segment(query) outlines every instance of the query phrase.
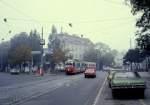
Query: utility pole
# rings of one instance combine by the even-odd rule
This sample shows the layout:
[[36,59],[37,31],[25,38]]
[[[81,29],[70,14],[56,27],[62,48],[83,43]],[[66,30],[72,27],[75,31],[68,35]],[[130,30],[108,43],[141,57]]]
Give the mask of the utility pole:
[[42,28],[41,38],[40,45],[42,46],[41,55],[41,66],[43,69],[43,54],[44,52],[43,45],[45,45],[45,40],[43,38],[43,26]]
[[43,38],[43,26],[42,28],[42,40]]
[[132,47],[132,41],[130,36],[130,50]]

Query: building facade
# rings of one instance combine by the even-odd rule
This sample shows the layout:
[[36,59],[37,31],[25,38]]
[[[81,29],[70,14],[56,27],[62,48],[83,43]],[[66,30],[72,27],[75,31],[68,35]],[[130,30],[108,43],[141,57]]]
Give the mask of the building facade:
[[52,34],[52,37],[51,42],[53,47],[55,47],[59,44],[60,47],[63,51],[68,50],[69,52],[68,51],[68,56],[72,56],[73,59],[83,60],[84,54],[89,48],[93,47],[93,43],[87,38],[83,38],[83,36],[80,37],[76,35],[70,35],[66,33],[54,33],[56,34]]

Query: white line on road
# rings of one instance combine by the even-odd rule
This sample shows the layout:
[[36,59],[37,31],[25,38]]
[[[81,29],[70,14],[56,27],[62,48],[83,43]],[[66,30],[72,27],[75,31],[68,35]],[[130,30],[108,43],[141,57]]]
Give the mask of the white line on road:
[[99,91],[92,105],[96,105],[98,102],[98,100],[101,94],[105,84],[107,79],[107,77],[106,77],[100,89],[99,90]]

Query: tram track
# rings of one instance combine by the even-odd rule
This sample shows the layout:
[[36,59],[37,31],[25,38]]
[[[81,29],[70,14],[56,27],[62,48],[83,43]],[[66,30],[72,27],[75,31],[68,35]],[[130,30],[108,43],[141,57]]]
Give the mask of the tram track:
[[[62,86],[66,84],[64,83],[70,83],[68,84],[73,83],[70,81],[78,81],[81,77],[81,75],[77,75],[75,76],[67,77],[59,79],[51,80],[47,79],[49,80],[43,80],[39,82],[32,83],[27,85],[22,85],[24,86],[10,88],[6,91],[4,92],[7,92],[0,95],[5,95],[7,96],[2,99],[7,99],[9,102],[5,102],[1,105],[18,105],[23,102],[42,95],[48,93],[46,92],[50,92],[56,89],[61,87]],[[11,101],[8,100],[13,100]]]

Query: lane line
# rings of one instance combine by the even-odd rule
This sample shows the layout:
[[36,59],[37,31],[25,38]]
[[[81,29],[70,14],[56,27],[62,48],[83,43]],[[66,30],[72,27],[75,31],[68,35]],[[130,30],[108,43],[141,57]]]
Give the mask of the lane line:
[[148,105],[143,101],[145,100],[141,99],[139,100],[142,105]]
[[107,79],[107,76],[106,76],[104,81],[100,89],[99,90],[99,91],[92,105],[96,105],[98,102],[98,100],[101,94],[105,84]]

